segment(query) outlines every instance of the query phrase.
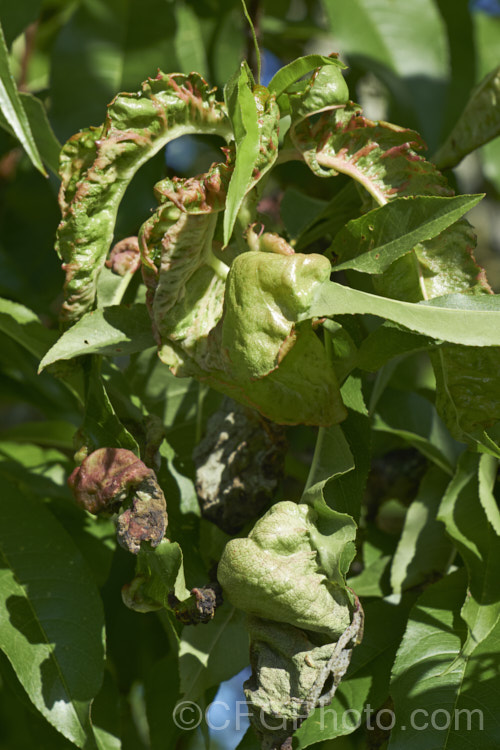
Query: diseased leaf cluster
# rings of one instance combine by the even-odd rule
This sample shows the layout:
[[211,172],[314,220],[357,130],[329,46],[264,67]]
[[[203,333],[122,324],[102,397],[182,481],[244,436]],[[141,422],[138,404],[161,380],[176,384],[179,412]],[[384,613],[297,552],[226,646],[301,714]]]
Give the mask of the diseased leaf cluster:
[[[430,0],[394,11],[388,2],[326,0],[305,2],[301,21],[285,0],[276,9],[228,4],[129,0],[126,12],[99,0],[68,5],[50,0],[15,11],[0,4],[1,178],[8,196],[50,170],[47,204],[59,203],[55,244],[65,278],[47,261],[49,284],[43,291],[6,245],[22,210],[28,231],[38,192],[13,205],[0,263],[6,270],[0,303],[0,376],[15,423],[0,434],[0,696],[0,747],[51,746],[105,750],[208,747],[218,736],[205,717],[196,733],[181,721],[184,701],[202,714],[223,683],[240,673],[252,729],[227,741],[264,750],[315,747],[464,748],[464,730],[456,711],[473,716],[466,739],[488,749],[500,745],[497,660],[500,627],[498,469],[500,454],[500,303],[475,256],[477,235],[465,215],[483,205],[485,181],[458,195],[451,168],[485,144],[494,157],[500,130],[497,20]],[[476,86],[455,32],[475,20],[478,68],[485,76]],[[318,17],[331,26],[349,68],[335,55],[310,53]],[[430,715],[438,704],[451,723],[428,722],[425,733],[412,723],[416,710]],[[363,711],[394,717],[391,728],[358,724]],[[366,86],[384,101],[385,117],[368,116],[354,98],[373,111]],[[245,14],[264,55],[243,39]],[[487,176],[497,186],[500,158],[493,158]],[[281,64],[260,80],[272,55],[280,54]],[[38,18],[26,32],[24,53],[14,37]],[[175,160],[186,143],[191,166]]]

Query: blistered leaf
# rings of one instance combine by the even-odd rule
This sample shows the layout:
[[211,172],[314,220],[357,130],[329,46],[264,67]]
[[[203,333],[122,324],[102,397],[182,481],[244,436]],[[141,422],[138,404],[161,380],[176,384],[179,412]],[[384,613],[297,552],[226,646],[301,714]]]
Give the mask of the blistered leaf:
[[361,610],[358,605],[351,623],[335,643],[318,644],[316,640],[310,640],[309,634],[287,625],[253,617],[247,618],[251,642],[250,653],[252,677],[244,683],[245,695],[250,708],[251,722],[260,740],[263,750],[288,746],[293,733],[317,706],[324,706],[331,701],[349,665],[353,649],[361,639],[363,623]]
[[395,655],[405,628],[412,600],[408,597],[397,598],[389,598],[369,601],[364,605],[365,623],[362,642],[354,649],[347,674],[347,679],[341,682],[333,700],[324,707],[315,710],[296,732],[294,742],[299,750],[315,743],[350,734],[357,728],[358,711],[361,715],[367,705],[378,706],[383,704],[389,693],[390,674]]
[[[271,508],[256,524],[247,539],[236,539],[228,542],[218,568],[218,578],[226,595],[235,606],[255,615],[327,635],[332,639],[339,637],[348,625],[350,620],[348,594],[340,586],[329,581],[317,560],[318,540],[315,522],[318,514],[309,506],[282,501]],[[338,547],[344,546],[344,540],[337,541],[334,533],[330,536],[321,536],[322,543],[330,546],[339,555]]]
[[[233,539],[227,543],[218,567],[218,577],[226,597],[236,606],[249,614],[250,652],[252,676],[245,684],[245,693],[251,712],[251,720],[264,748],[280,746],[315,708],[330,701],[347,669],[353,648],[362,638],[363,615],[358,600],[353,607],[345,583],[345,575],[352,558],[355,527],[351,517],[330,510],[321,498],[315,498],[312,506],[285,501],[276,504],[258,521],[246,539]],[[271,717],[281,720],[275,728],[266,720]]]
[[[413,131],[387,123],[376,123],[364,117],[357,106],[347,105],[325,114],[315,123],[304,120],[291,129],[291,139],[315,174],[326,176],[342,173],[348,175],[365,188],[380,206],[395,198],[407,196],[449,196],[453,194],[445,179],[432,164],[416,153],[424,147],[421,137]],[[420,244],[414,250],[416,261],[409,269],[404,258],[396,261],[385,274],[378,289],[388,296],[415,301],[452,293],[472,290],[484,291],[489,289],[472,254],[476,239],[467,222],[460,219],[434,239]]]
[[294,324],[300,314],[308,308],[314,298],[314,293],[329,277],[331,268],[327,259],[319,255],[292,254],[289,258],[278,254],[267,255],[260,252],[249,252],[238,256],[232,264],[226,288],[224,327],[222,338],[223,346],[230,347],[231,362],[235,369],[245,372],[251,378],[261,378],[276,368],[292,346]]
[[106,121],[102,127],[86,130],[74,136],[63,148],[61,156],[61,171],[62,183],[60,202],[63,218],[58,231],[57,248],[67,272],[62,318],[67,325],[74,322],[92,307],[95,298],[96,282],[112,240],[117,210],[126,188],[139,167],[173,139],[189,133],[208,133],[228,135],[229,125],[223,106],[216,101],[214,92],[199,75],[160,74],[144,83],[139,93],[117,95],[109,107]]
[[[361,184],[379,204],[383,205],[393,197],[411,195],[451,195],[446,183],[434,166],[414,153],[422,146],[417,137],[394,126],[369,121],[354,110],[347,107],[324,116],[314,125],[303,121],[292,132],[292,138],[314,172],[327,175],[326,167],[349,175]],[[374,278],[375,290],[385,296],[416,302],[423,300],[441,306],[442,302],[432,298],[463,293],[454,299],[450,296],[445,306],[464,310],[497,309],[497,298],[487,294],[490,290],[483,272],[476,264],[473,254],[476,238],[465,220],[460,219],[433,239],[419,243],[410,254],[397,260],[382,274]],[[437,407],[455,438],[474,444],[480,443],[483,450],[500,456],[495,424],[498,420],[499,404],[493,348],[480,351],[469,348],[444,346],[433,358],[437,382]],[[478,372],[484,373],[487,385],[477,403],[468,397],[468,382],[476,381]],[[451,340],[448,332],[421,328],[407,323],[402,323],[411,330],[445,341]],[[453,342],[473,347],[480,345],[480,323],[475,321],[476,336]],[[468,312],[455,326],[467,326],[473,312]],[[384,317],[394,322],[403,322],[392,317],[387,309]],[[453,379],[457,379],[457,388],[453,387]],[[496,327],[491,318],[487,324]]]
[[77,502],[83,508],[93,514],[118,512],[117,523],[117,537],[120,544],[134,554],[138,554],[142,541],[148,541],[153,548],[159,545],[164,536],[167,523],[166,501],[153,470],[149,468],[128,449],[101,448],[88,455],[67,480]]

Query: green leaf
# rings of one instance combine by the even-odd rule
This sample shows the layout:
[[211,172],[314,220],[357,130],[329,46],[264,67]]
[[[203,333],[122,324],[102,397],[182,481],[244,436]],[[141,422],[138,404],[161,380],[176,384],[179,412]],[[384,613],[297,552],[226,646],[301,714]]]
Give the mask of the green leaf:
[[[22,105],[27,116],[34,139],[42,159],[56,177],[58,177],[59,161],[59,154],[61,149],[61,145],[55,135],[50,124],[44,107],[41,101],[31,94],[24,92],[20,92],[19,94]],[[15,136],[13,128],[9,124],[2,112],[0,112],[0,125],[8,132]]]
[[467,598],[461,613],[469,629],[469,635],[461,653],[466,657],[473,653],[479,644],[487,638],[500,619],[500,583],[496,568],[498,557],[500,553],[500,539],[489,522],[479,498],[478,455],[464,453],[461,458],[455,475],[450,483],[442,500],[438,517],[445,525],[447,532],[458,549],[467,567],[469,576],[469,589]]
[[[479,442],[481,449],[500,457],[498,422],[500,418],[500,391],[498,385],[498,376],[500,365],[500,350],[498,346],[481,348],[448,345],[431,354],[437,385],[436,406],[452,435],[457,439],[476,447]],[[485,301],[491,299],[485,295]],[[492,297],[493,302],[497,297]]]
[[[313,223],[304,227],[297,239],[295,249],[300,250],[317,241],[327,238],[333,238],[349,220],[358,216],[360,212],[360,196],[355,182],[351,181],[340,190],[324,207],[323,211],[317,215]],[[285,194],[281,206],[283,220],[288,231],[290,231],[286,216],[283,212],[287,207]],[[300,211],[298,211],[299,216],[295,216],[295,222],[300,221]],[[311,201],[310,196],[305,196],[305,200]]]
[[488,520],[496,534],[500,536],[500,512],[493,491],[495,485],[498,469],[498,459],[486,454],[480,457],[479,462],[479,498],[484,511]]
[[328,428],[320,428],[316,444],[314,455],[305,489],[302,496],[301,501],[308,502],[309,498],[322,497],[325,486],[328,482],[355,469],[354,460],[348,443],[340,426],[334,425]]
[[451,558],[451,545],[447,542],[443,525],[437,521],[437,512],[450,477],[433,466],[422,479],[417,496],[409,507],[400,539],[392,561],[391,574],[391,584],[393,591],[397,593],[421,584],[439,574],[446,572]]
[[429,400],[415,392],[403,392],[389,387],[378,402],[373,421],[373,429],[398,436],[416,448],[434,463],[446,474],[451,475],[461,447],[453,441],[432,404]]
[[90,704],[100,688],[103,672],[104,650],[103,638],[104,622],[101,600],[91,575],[71,540],[42,504],[21,492],[9,483],[2,480],[2,502],[0,506],[0,563],[2,623],[0,627],[0,646],[11,662],[21,683],[36,707],[55,728],[80,748],[97,748],[90,721]]
[[360,380],[352,377],[346,381],[341,390],[343,401],[348,410],[348,416],[342,427],[336,425],[329,428],[319,428],[313,460],[302,498],[303,502],[314,504],[315,499],[323,498],[329,508],[348,514],[358,520],[363,494],[370,463],[370,438],[369,419],[363,399]]
[[30,123],[22,102],[10,69],[8,52],[1,24],[0,25],[0,104],[3,116],[24,148],[34,166],[45,176],[47,176],[31,128]]
[[411,330],[439,340],[476,347],[500,346],[500,328],[497,321],[500,321],[500,295],[473,296],[464,294],[446,296],[418,304],[381,297],[332,282],[328,282],[321,285],[314,301],[306,313],[302,314],[301,319],[348,314],[371,314],[394,322]]
[[38,359],[42,357],[55,340],[57,334],[53,331],[49,331],[40,321],[37,315],[25,306],[10,300],[0,298],[0,331],[5,333]]
[[225,604],[217,609],[214,619],[204,626],[188,625],[183,629],[180,642],[179,659],[180,688],[185,700],[195,701],[209,688],[232,677],[248,665],[248,635],[243,614],[229,604]]
[[464,196],[444,197],[429,196],[397,198],[388,204],[375,209],[357,219],[351,221],[338,233],[328,251],[339,257],[340,263],[334,265],[334,271],[350,269],[369,274],[379,274],[385,271],[394,261],[414,248],[418,243],[434,238],[477,204],[483,196]]
[[487,75],[473,90],[465,108],[447,139],[432,159],[440,169],[455,167],[466,155],[500,135],[500,117],[498,104],[500,95],[500,65]]
[[[213,363],[218,369],[214,372],[194,373],[197,377],[237,400],[257,408],[267,417],[281,424],[317,424],[326,426],[340,422],[345,417],[345,410],[341,402],[335,371],[309,321],[299,327],[294,324],[314,298],[314,291],[326,281],[330,273],[330,265],[324,256],[299,254],[285,255],[250,250],[237,256],[232,264],[228,275],[224,300],[225,312],[222,320],[221,345],[215,340]],[[250,317],[247,310],[253,311]]]
[[100,123],[107,104],[118,91],[135,91],[146,77],[156,75],[157,69],[171,71],[180,70],[174,47],[176,24],[173,7],[162,0],[131,0],[109,3],[104,0],[88,0],[78,4],[76,10],[62,26],[51,50],[51,118],[59,138],[66,139],[85,125]]
[[268,85],[268,90],[275,94],[277,98],[287,90],[289,86],[308,73],[316,68],[332,65],[341,70],[346,67],[337,57],[329,57],[318,54],[310,54],[296,59],[292,62],[280,69],[273,77]]
[[280,213],[289,241],[294,241],[322,215],[323,211],[328,204],[324,201],[299,191],[293,187],[287,187],[280,203]]
[[[498,18],[485,13],[472,13],[473,31],[476,47],[476,56],[478,72],[478,83],[480,78],[488,75],[490,71],[498,66],[498,47],[500,40],[500,23]],[[483,173],[488,180],[494,184],[498,192],[500,185],[500,141],[497,139],[485,145],[479,152],[482,165]]]
[[[460,622],[459,613],[466,594],[464,570],[460,570],[448,576],[427,589],[412,609],[406,632],[394,664],[391,691],[394,700],[397,722],[391,734],[390,750],[420,750],[425,735],[425,745],[440,750],[464,749],[475,744],[481,747],[496,747],[500,741],[500,723],[496,709],[496,698],[499,688],[498,672],[491,657],[500,647],[499,625],[468,659],[459,657],[465,629]],[[439,709],[448,713],[433,713]]]
[[[170,542],[164,538],[154,549],[143,546],[138,554],[136,574],[141,600],[153,602],[167,609],[171,608],[169,601],[169,595],[173,593],[180,603],[190,598],[190,592],[186,587],[185,581],[182,550],[177,542]],[[131,602],[127,601],[128,606],[134,603],[134,582],[130,586]]]
[[413,353],[419,351],[431,349],[439,345],[434,339],[418,334],[409,331],[389,322],[385,322],[369,334],[362,342],[356,354],[355,365],[360,368],[372,372],[378,370],[395,357]]
[[173,746],[175,740],[182,730],[172,721],[180,690],[178,670],[178,659],[176,653],[169,653],[168,655],[158,660],[151,666],[146,674],[144,688],[145,686],[146,707],[150,736],[151,750],[163,750],[167,747]]
[[188,72],[194,71],[207,78],[209,68],[207,63],[200,19],[191,6],[183,2],[179,2],[174,5],[175,20],[177,26],[175,36],[175,51],[181,70]]
[[225,90],[226,104],[233,129],[236,143],[236,154],[234,170],[228,188],[224,218],[224,246],[228,245],[239,212],[246,194],[272,166],[278,155],[278,133],[279,111],[274,98],[264,87],[254,87],[252,77],[247,64],[242,62],[238,76]]
[[42,359],[39,368],[39,373],[48,366],[56,362],[90,354],[98,354],[110,356],[117,356],[139,352],[154,345],[150,316],[144,304],[136,304],[131,306],[119,305],[114,305],[85,314],[76,324],[62,335]]
[[[325,177],[341,173],[350,177],[362,186],[380,206],[398,197],[412,196],[453,196],[445,178],[434,165],[417,155],[425,146],[416,132],[387,123],[373,122],[362,115],[359,106],[350,104],[327,112],[314,125],[306,119],[291,128],[289,137],[314,174]],[[435,238],[419,244],[414,248],[415,258],[401,258],[395,261],[382,276],[373,280],[377,290],[386,296],[413,301],[440,296],[449,293],[476,291],[482,293],[489,290],[471,252],[477,242],[469,224],[463,219],[459,219]]]
[[96,357],[92,357],[91,365],[85,364],[86,389],[85,396],[86,409],[81,431],[86,445],[92,450],[103,447],[112,447],[129,449],[139,456],[139,448],[137,442],[121,422],[116,414],[110,401],[100,373],[100,362],[96,360]]
[[390,593],[390,573],[391,557],[388,555],[382,555],[366,565],[361,573],[348,579],[348,584],[356,593],[359,597],[384,597]]

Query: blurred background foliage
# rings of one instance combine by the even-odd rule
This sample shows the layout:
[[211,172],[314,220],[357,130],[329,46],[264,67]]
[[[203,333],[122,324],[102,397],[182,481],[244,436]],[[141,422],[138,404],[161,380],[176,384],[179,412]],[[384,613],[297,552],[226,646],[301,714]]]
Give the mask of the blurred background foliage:
[[[474,85],[500,62],[500,0],[251,0],[248,4],[263,52],[263,84],[281,66],[306,53],[341,53],[351,94],[370,118],[387,120],[418,130],[427,142],[430,158],[444,141],[467,102]],[[0,18],[9,49],[11,66],[18,88],[41,101],[57,139],[61,143],[81,128],[102,123],[108,103],[118,91],[133,91],[159,68],[166,73],[198,71],[221,90],[244,56],[255,66],[253,46],[238,0],[0,0]],[[139,616],[123,607],[119,588],[133,576],[134,560],[114,544],[112,529],[104,524],[89,533],[79,512],[70,504],[64,478],[72,468],[73,432],[81,423],[81,409],[74,395],[50,374],[36,375],[37,358],[0,329],[0,474],[22,487],[29,480],[30,491],[50,500],[50,509],[63,524],[93,569],[104,600],[108,645],[108,673],[92,712],[99,726],[121,735],[123,749],[186,747],[202,742],[201,734],[177,733],[171,728],[171,709],[177,699],[179,675],[160,621],[153,615]],[[57,176],[43,177],[33,166],[13,136],[0,127],[0,295],[33,309],[49,329],[56,329],[63,275],[53,247],[59,218]],[[169,380],[152,349],[136,357],[133,370],[107,366],[104,376],[111,400],[122,421],[133,420],[140,403],[163,420],[176,458],[161,478],[169,492],[169,514],[179,519],[179,536],[189,565],[199,574],[213,554],[215,560],[225,538],[198,518],[192,482],[191,451],[194,433],[201,434],[195,406],[205,399],[205,413],[210,413],[212,394],[200,393],[191,382]],[[500,142],[498,138],[463,161],[448,177],[460,192],[486,192],[486,197],[469,216],[478,234],[477,260],[487,267],[491,287],[500,292]],[[134,234],[155,203],[151,187],[165,175],[195,175],[219,157],[217,139],[186,137],[170,145],[138,172],[121,206],[115,240]],[[0,750],[72,747],[34,711],[5,658],[0,659]],[[278,229],[294,227],[294,190],[308,196],[315,209],[345,185],[345,179],[318,180],[296,163],[280,165],[274,172],[261,207]],[[393,493],[395,506],[381,514],[365,544],[373,559],[383,561],[394,550],[411,490]],[[299,428],[291,433],[283,497],[292,496],[307,476],[312,434],[309,428]],[[427,398],[433,387],[429,367],[402,362],[390,375],[392,386],[408,396],[412,388]],[[402,447],[396,427],[375,433],[374,456]],[[232,732],[210,738],[211,748],[234,746],[238,739]],[[362,747],[353,737],[336,740],[335,749]],[[397,423],[396,410],[387,402],[387,425]],[[225,635],[227,648],[238,646],[237,631]],[[213,699],[220,677],[210,683],[205,699]],[[285,183],[288,191],[280,218],[279,207]],[[381,576],[373,585],[384,591],[383,566]],[[178,487],[171,476],[175,467]]]

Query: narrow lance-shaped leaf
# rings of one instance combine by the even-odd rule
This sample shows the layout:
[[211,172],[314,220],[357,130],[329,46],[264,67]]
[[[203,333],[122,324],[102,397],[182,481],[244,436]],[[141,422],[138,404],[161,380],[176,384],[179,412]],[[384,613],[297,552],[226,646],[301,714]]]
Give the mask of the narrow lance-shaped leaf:
[[494,494],[494,490],[498,469],[498,459],[488,454],[483,454],[479,460],[479,498],[484,511],[489,522],[499,537],[500,535],[500,511]]
[[90,450],[106,447],[113,448],[125,448],[139,455],[139,448],[135,439],[120,421],[111,403],[101,376],[99,357],[93,356],[84,364],[85,381],[86,379],[85,400],[86,408],[83,423],[80,429],[83,442]]
[[274,96],[265,87],[253,86],[247,64],[242,63],[237,83],[225,92],[229,115],[233,126],[236,142],[236,155],[234,169],[229,186],[224,217],[224,247],[229,243],[234,226],[245,196],[271,168],[278,156],[278,134],[279,110]]
[[31,128],[30,123],[12,75],[9,63],[9,55],[2,28],[0,23],[0,103],[3,115],[8,124],[25,149],[33,164],[45,177],[47,174],[42,162]]
[[466,295],[453,295],[436,299],[431,303],[416,304],[382,297],[343,286],[334,282],[326,282],[319,288],[315,299],[301,318],[321,317],[345,314],[372,314],[399,324],[409,329],[438,340],[478,347],[500,346],[500,333],[497,327],[500,320],[500,295],[492,295],[477,297],[470,297]]
[[151,327],[151,321],[145,305],[138,304],[130,307],[121,305],[111,306],[85,314],[74,326],[64,333],[44,356],[39,367],[39,372],[58,361],[69,360],[75,357],[96,354],[116,356],[138,352],[155,345]]
[[25,306],[7,299],[0,298],[0,330],[14,340],[37,358],[41,358],[53,344],[56,334],[44,327],[37,315]]
[[434,156],[433,160],[440,169],[450,168],[455,166],[468,154],[500,135],[500,65],[487,75],[472,92],[465,108],[445,142]]
[[469,629],[468,637],[462,652],[464,656],[469,656],[489,635],[500,619],[500,583],[497,571],[497,565],[500,553],[500,539],[489,522],[479,498],[479,480],[478,476],[479,456],[466,452],[461,457],[456,472],[442,500],[438,517],[446,526],[446,530],[465,561],[469,575],[469,592],[461,613]]
[[476,205],[483,196],[433,197],[429,196],[399,198],[358,218],[351,221],[338,233],[328,251],[339,257],[340,262],[333,267],[335,271],[350,269],[371,274],[381,274],[396,260],[413,249],[418,243],[434,238]]
[[432,467],[425,475],[420,485],[417,496],[412,502],[407,513],[403,529],[391,566],[391,586],[396,594],[432,579],[435,575],[446,572],[451,555],[451,543],[446,539],[444,525],[437,520],[437,514],[441,500],[450,477],[436,467]]
[[[28,119],[32,133],[40,154],[43,161],[56,176],[58,176],[59,164],[59,154],[61,149],[61,145],[55,135],[50,124],[44,107],[41,101],[36,97],[31,94],[24,92],[19,92],[20,100]],[[0,125],[11,134],[15,135],[15,131],[9,123],[2,111],[0,111]]]

